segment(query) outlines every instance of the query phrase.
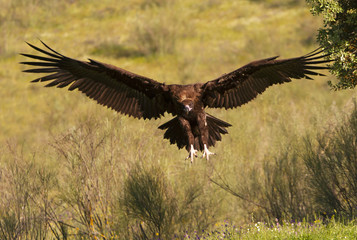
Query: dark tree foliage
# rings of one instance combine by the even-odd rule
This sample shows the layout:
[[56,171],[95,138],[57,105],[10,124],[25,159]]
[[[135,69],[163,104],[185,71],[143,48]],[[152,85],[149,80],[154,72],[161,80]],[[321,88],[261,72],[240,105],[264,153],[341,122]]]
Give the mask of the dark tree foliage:
[[311,5],[311,11],[313,15],[322,15],[324,20],[324,27],[319,30],[318,39],[320,45],[326,49],[331,54],[330,58],[336,60],[332,66],[332,73],[337,76],[339,81],[335,84],[329,82],[329,84],[333,89],[338,90],[350,88],[354,88],[357,84],[357,0],[305,0]]

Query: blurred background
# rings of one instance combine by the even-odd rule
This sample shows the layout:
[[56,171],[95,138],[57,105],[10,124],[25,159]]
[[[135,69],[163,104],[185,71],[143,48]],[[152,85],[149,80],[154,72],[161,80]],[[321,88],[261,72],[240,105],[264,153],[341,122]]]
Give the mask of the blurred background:
[[[38,75],[21,73],[26,67],[17,63],[26,60],[18,53],[35,53],[25,42],[40,46],[39,39],[66,56],[82,60],[90,58],[111,64],[162,82],[184,84],[209,81],[255,60],[279,55],[283,58],[301,56],[319,47],[316,41],[317,30],[323,25],[321,18],[312,16],[304,0],[207,0],[203,1],[181,0],[84,1],[80,0],[0,0],[0,193],[0,228],[13,235],[38,239],[63,239],[70,235],[76,238],[92,238],[103,235],[105,239],[130,238],[182,236],[185,231],[191,232],[214,228],[219,222],[228,221],[240,226],[255,221],[269,221],[273,219],[301,220],[317,214],[329,216],[339,209],[350,217],[356,211],[343,206],[343,187],[331,190],[336,199],[328,207],[316,201],[318,189],[312,188],[314,160],[308,165],[307,156],[328,144],[322,141],[346,124],[348,117],[355,109],[353,102],[356,92],[352,90],[332,91],[326,81],[335,81],[331,74],[325,70],[326,77],[316,77],[314,81],[304,79],[272,87],[248,104],[234,110],[207,109],[208,113],[232,124],[228,132],[212,151],[218,154],[208,161],[199,158],[192,164],[184,160],[188,153],[163,139],[163,131],[156,128],[173,117],[169,115],[156,121],[140,120],[121,115],[102,107],[78,92],[69,92],[64,89],[43,88],[42,84],[30,84]],[[351,194],[349,201],[357,201]]]

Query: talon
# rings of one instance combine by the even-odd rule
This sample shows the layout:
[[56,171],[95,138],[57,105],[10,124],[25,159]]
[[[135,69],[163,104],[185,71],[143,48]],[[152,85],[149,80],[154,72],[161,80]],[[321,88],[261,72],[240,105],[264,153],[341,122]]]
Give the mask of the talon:
[[209,156],[212,155],[216,155],[216,154],[209,151],[205,143],[204,145],[204,152],[202,156],[202,158],[206,157],[207,160],[209,160]]
[[190,149],[188,157],[184,160],[188,160],[186,159],[191,158],[191,163],[193,163],[194,156],[195,157],[197,157],[197,149],[196,151],[191,143],[191,149]]

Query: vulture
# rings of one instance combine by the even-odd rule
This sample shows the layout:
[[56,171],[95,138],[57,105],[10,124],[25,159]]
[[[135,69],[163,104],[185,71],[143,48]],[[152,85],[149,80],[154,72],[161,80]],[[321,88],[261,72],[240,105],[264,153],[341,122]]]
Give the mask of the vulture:
[[160,126],[159,129],[166,130],[163,137],[169,140],[171,144],[176,144],[180,150],[185,147],[189,154],[187,158],[192,162],[198,151],[203,151],[202,157],[208,159],[213,153],[208,149],[223,138],[220,134],[227,134],[227,128],[232,125],[205,112],[205,108],[221,108],[230,109],[238,107],[249,102],[265,91],[270,85],[287,83],[293,79],[310,78],[317,75],[324,76],[319,70],[328,68],[325,63],[329,62],[321,49],[317,49],[303,56],[279,60],[277,56],[251,62],[244,66],[205,83],[197,83],[185,85],[175,84],[168,85],[109,64],[91,59],[87,61],[81,61],[65,56],[54,50],[41,41],[44,47],[40,48],[27,42],[30,47],[43,54],[37,55],[20,53],[24,56],[33,60],[19,63],[31,66],[31,68],[23,71],[30,73],[40,73],[44,75],[31,82],[48,82],[45,87],[55,87],[62,88],[67,87],[71,91],[77,89],[88,97],[95,100],[100,104],[119,112],[140,119],[158,119],[166,113],[172,114],[174,118]]

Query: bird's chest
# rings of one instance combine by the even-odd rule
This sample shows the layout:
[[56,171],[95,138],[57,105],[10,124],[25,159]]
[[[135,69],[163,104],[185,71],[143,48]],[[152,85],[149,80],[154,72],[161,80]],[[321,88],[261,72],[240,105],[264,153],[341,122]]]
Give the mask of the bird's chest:
[[186,112],[182,112],[181,115],[183,117],[191,123],[196,123],[197,119],[198,116],[197,111],[191,111],[187,113]]

